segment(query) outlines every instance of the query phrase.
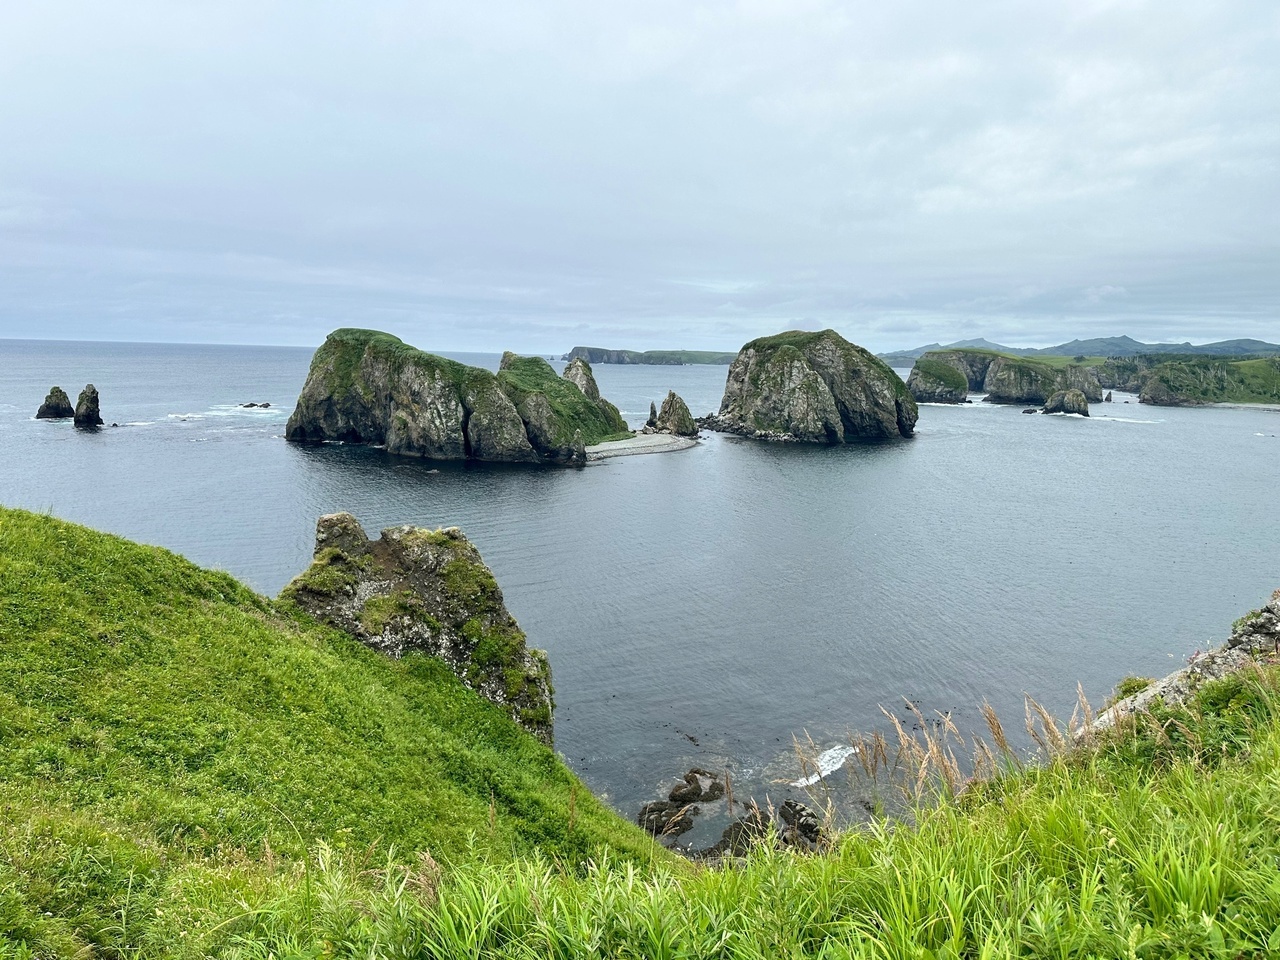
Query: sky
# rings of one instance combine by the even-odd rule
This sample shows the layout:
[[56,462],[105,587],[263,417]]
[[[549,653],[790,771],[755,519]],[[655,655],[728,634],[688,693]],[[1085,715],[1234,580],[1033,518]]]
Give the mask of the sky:
[[1003,2],[770,0],[601,3],[596,0],[430,2],[44,1],[0,4],[0,337],[315,345],[335,326],[382,328],[426,350],[559,351],[574,347],[735,349],[750,338],[783,330],[831,328],[876,351],[982,336],[1004,344],[1044,346],[1079,337],[1127,334],[1148,341],[1280,338],[1280,5],[1273,0]]

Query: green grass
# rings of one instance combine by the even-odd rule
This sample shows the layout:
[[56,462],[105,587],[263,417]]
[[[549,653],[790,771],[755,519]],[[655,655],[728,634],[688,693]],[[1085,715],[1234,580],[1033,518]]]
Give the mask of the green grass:
[[299,879],[305,855],[321,846],[409,865],[425,850],[448,865],[540,854],[571,870],[606,855],[643,863],[665,855],[588,793],[556,755],[459,682],[441,661],[412,655],[396,662],[253,593],[224,574],[200,569],[177,556],[46,517],[0,508],[0,957],[23,956],[15,941],[44,944],[33,956],[66,956],[87,945],[103,956],[126,956],[162,940],[161,957],[177,947],[166,938],[244,914],[276,879],[287,885]]
[[825,855],[805,856],[761,848],[737,866],[688,872],[659,865],[647,873],[613,860],[598,861],[586,874],[570,874],[537,857],[513,863],[486,862],[443,875],[429,868],[371,873],[368,860],[329,849],[317,850],[312,885],[279,883],[235,944],[240,957],[335,956],[558,958],[974,958],[1263,958],[1280,952],[1280,746],[1277,677],[1259,673],[1207,685],[1188,710],[1166,711],[1091,748],[1061,753],[1037,766],[1023,767],[1006,755],[1004,774],[917,810],[910,825],[881,821],[843,833]]
[[505,361],[505,366],[497,375],[500,386],[519,410],[529,394],[540,394],[545,397],[554,417],[554,445],[567,448],[571,445],[575,431],[581,431],[583,442],[588,446],[612,438],[631,435],[620,415],[611,415],[587,398],[577,386],[565,380],[541,357],[514,357]]
[[460,395],[471,383],[493,377],[489,371],[467,365],[420,350],[385,332],[356,328],[341,328],[331,332],[313,357],[311,369],[314,373],[331,365],[334,373],[329,380],[333,396],[344,396],[360,387],[359,367],[366,355],[375,355],[390,361],[393,370],[398,370],[409,364],[430,370],[454,385]]
[[327,958],[884,958],[890,960],[1013,958],[1261,958],[1280,955],[1280,673],[1271,665],[1203,685],[1186,709],[1158,708],[1075,750],[1054,746],[1033,765],[1004,751],[990,777],[925,796],[906,818],[847,828],[822,855],[798,855],[762,846],[742,862],[720,868],[692,867],[662,854],[602,808],[551,754],[426,659],[387,660],[332,632],[289,617],[222,574],[201,570],[177,557],[43,517],[0,510],[0,956]]
[[1237,360],[1208,357],[1179,357],[1160,364],[1151,371],[1143,391],[1143,400],[1164,395],[1186,403],[1280,403],[1280,358],[1273,357]]
[[931,359],[927,356],[919,359],[915,362],[915,367],[924,376],[941,383],[948,389],[968,393],[968,379],[966,375],[950,365],[942,361]]

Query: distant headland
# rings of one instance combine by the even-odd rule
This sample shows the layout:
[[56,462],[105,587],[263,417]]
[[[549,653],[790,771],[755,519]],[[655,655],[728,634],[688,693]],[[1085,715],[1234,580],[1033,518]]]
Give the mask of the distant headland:
[[736,351],[726,352],[681,350],[656,350],[644,351],[620,350],[581,346],[577,346],[562,356],[560,360],[569,361],[580,359],[592,364],[666,365],[730,365],[737,355]]

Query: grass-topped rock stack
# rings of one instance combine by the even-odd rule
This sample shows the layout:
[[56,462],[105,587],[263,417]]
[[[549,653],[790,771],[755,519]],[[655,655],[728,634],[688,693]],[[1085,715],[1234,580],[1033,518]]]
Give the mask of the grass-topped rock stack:
[[499,374],[423,352],[386,333],[342,328],[330,334],[314,356],[306,382],[286,428],[286,438],[295,442],[341,441],[385,446],[388,452],[444,460],[546,463],[582,462],[581,446],[626,434],[626,423],[611,418],[600,405],[587,399],[578,386],[557,376],[546,362],[532,358],[513,358]]
[[589,362],[581,358],[573,358],[562,373],[562,378],[577,386],[588,400],[592,401],[601,411],[613,433],[620,434],[629,432],[629,428],[616,406],[601,396],[599,389]]
[[965,374],[951,364],[926,356],[916,361],[905,384],[917,402],[950,403],[958,404],[968,402],[969,382]]
[[917,404],[901,379],[885,362],[831,330],[816,332],[793,331],[754,340],[745,345],[731,364],[719,413],[703,422],[709,428],[756,438],[832,444],[912,436],[918,415]]
[[553,689],[545,652],[527,648],[525,635],[505,606],[500,588],[476,549],[457,528],[432,531],[408,526],[386,528],[377,541],[370,541],[356,518],[347,512],[321,517],[317,526],[315,558],[311,566],[287,585],[282,595],[319,620],[344,631],[372,647],[399,659],[412,650],[442,659],[459,680],[508,713],[518,723],[549,746],[552,742]]

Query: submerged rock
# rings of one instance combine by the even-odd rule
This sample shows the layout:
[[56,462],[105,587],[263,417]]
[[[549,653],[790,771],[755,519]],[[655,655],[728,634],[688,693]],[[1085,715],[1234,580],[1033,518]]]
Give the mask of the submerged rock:
[[36,413],[36,419],[63,419],[75,416],[75,411],[66,392],[60,386],[53,386]]
[[590,400],[578,385],[557,375],[545,360],[505,354],[498,374],[420,351],[387,334],[369,330],[343,329],[331,333],[313,358],[309,375],[286,427],[286,439],[295,442],[342,441],[386,446],[387,452],[435,459],[510,462],[578,462],[574,436],[580,432],[584,444],[593,444],[626,429],[612,404]]
[[1065,413],[1089,416],[1089,407],[1088,402],[1083,393],[1076,389],[1058,390],[1048,398],[1043,409],[1043,413]]
[[669,391],[656,418],[655,429],[661,432],[669,433],[677,436],[694,437],[698,436],[698,426],[685,402],[673,391]]
[[74,412],[74,426],[81,429],[94,429],[102,425],[104,421],[100,415],[98,391],[93,384],[87,384],[80,394]]
[[730,368],[719,414],[702,422],[715,429],[760,439],[837,443],[911,436],[918,416],[917,404],[898,375],[874,355],[830,330],[814,332],[793,331],[751,341],[742,348]]
[[515,721],[550,746],[554,703],[549,664],[545,652],[526,648],[526,637],[505,606],[500,588],[476,549],[456,527],[433,531],[407,526],[386,528],[378,541],[370,541],[356,518],[347,512],[319,518],[313,564],[287,585],[281,595],[320,620],[349,633],[364,643],[395,658],[415,650],[442,659],[462,682],[509,713]]

